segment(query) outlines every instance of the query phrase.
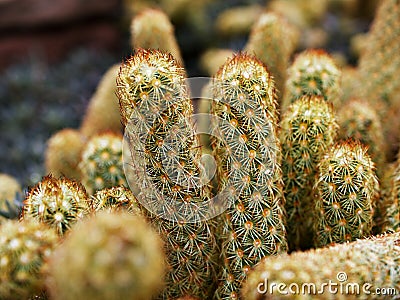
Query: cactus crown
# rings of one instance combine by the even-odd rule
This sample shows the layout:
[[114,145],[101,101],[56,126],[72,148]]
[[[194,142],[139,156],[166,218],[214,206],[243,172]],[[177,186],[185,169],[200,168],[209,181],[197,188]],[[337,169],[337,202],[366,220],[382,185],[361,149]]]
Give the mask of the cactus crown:
[[57,230],[58,234],[63,235],[71,226],[74,223],[85,215],[89,211],[88,198],[85,188],[79,183],[66,178],[56,179],[50,175],[44,177],[37,185],[30,190],[24,202],[23,219],[31,218],[49,225]]

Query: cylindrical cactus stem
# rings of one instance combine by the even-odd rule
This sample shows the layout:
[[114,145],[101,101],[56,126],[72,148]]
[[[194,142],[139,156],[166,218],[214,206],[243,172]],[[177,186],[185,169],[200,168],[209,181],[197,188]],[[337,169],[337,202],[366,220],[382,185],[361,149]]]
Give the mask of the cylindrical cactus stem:
[[55,228],[58,234],[62,235],[76,222],[89,212],[88,196],[85,189],[80,183],[64,178],[56,179],[49,175],[43,178],[36,186],[31,189],[24,202],[23,215],[23,219],[28,219],[32,218],[49,226]]
[[335,242],[341,243],[365,237],[371,234],[374,209],[376,202],[377,191],[379,187],[377,178],[375,172],[374,164],[367,153],[367,149],[357,141],[348,140],[337,143],[323,158],[319,164],[318,169],[318,176],[315,188],[315,207],[316,211],[315,228],[316,236],[315,243],[318,248]]
[[123,168],[123,163],[122,156],[123,146],[122,142],[123,138],[122,134],[111,132],[104,132],[93,136],[83,148],[81,158],[78,167],[81,173],[81,180],[89,194],[93,194],[98,190],[120,185],[127,185]]
[[280,167],[280,146],[276,131],[278,115],[276,108],[276,97],[274,83],[272,77],[263,64],[256,58],[244,53],[240,53],[227,61],[220,69],[214,79],[212,88],[213,92],[212,112],[215,116],[212,126],[214,139],[213,144],[214,155],[216,159],[220,186],[219,196],[228,202],[228,208],[223,214],[223,222],[221,230],[223,269],[219,277],[220,284],[216,292],[216,299],[237,299],[239,295],[239,289],[251,267],[260,261],[263,257],[280,253],[286,251],[287,247],[284,224],[283,209],[284,201],[282,187],[282,175]]
[[202,213],[207,216],[207,204],[210,198],[210,190],[206,183],[202,182],[205,176],[200,161],[199,143],[194,134],[194,126],[191,121],[193,109],[185,83],[185,73],[183,69],[170,54],[154,50],[137,49],[134,55],[122,64],[117,80],[122,120],[125,126],[125,139],[129,146],[127,170],[135,175],[135,182],[128,182],[131,184],[138,183],[136,187],[138,199],[148,211],[149,218],[164,240],[168,271],[165,279],[166,287],[160,296],[164,299],[173,299],[186,296],[208,299],[215,280],[215,259],[217,248],[214,232],[215,221],[202,217]]
[[57,132],[51,136],[47,143],[47,147],[45,155],[45,160],[46,172],[56,177],[65,176],[71,179],[78,180],[82,179],[78,167],[78,163],[79,163],[82,150],[85,144],[85,137],[78,130],[67,128]]
[[330,55],[323,50],[306,50],[298,54],[288,71],[284,97],[282,105],[284,110],[298,98],[304,95],[318,95],[323,96],[325,100],[333,104],[336,109],[340,103],[341,87],[340,83],[341,77],[341,72]]
[[345,140],[349,138],[360,141],[364,145],[368,147],[368,153],[376,166],[377,175],[382,175],[386,160],[385,157],[385,145],[383,131],[381,124],[380,118],[377,113],[368,102],[355,98],[353,98],[342,107],[337,114],[339,126],[340,129],[338,138]]
[[282,118],[281,125],[280,140],[282,145],[282,168],[284,185],[285,207],[287,218],[287,226],[289,250],[304,250],[313,246],[315,207],[312,188],[315,183],[315,177],[317,169],[317,165],[322,157],[331,147],[337,134],[337,130],[338,126],[332,109],[332,105],[326,103],[322,96],[303,96],[292,104],[285,113]]
[[245,47],[245,51],[254,55],[260,59],[263,63],[267,65],[274,78],[279,95],[283,95],[287,69],[289,65],[290,58],[297,45],[299,34],[298,30],[283,17],[273,12],[264,12],[253,26],[249,38],[249,40]]
[[400,232],[391,234],[381,235],[344,244],[337,244],[331,247],[310,250],[305,252],[295,252],[289,255],[284,255],[265,259],[250,272],[246,283],[242,291],[245,300],[276,299],[393,299],[400,289],[400,272],[398,266],[400,262]]
[[159,9],[146,8],[133,18],[131,26],[131,43],[134,50],[138,48],[159,50],[171,53],[174,58],[180,63],[183,63],[179,47],[174,34],[174,29],[167,15]]
[[44,291],[45,287],[45,272],[47,268],[47,259],[58,243],[59,239],[54,229],[48,227],[47,225],[39,223],[35,220],[30,219],[19,222],[16,220],[6,220],[0,227],[0,299],[33,299],[34,296]]
[[133,216],[126,212],[115,212],[111,214],[104,211],[76,225],[63,242],[50,257],[48,283],[50,294],[53,299],[67,300],[80,299],[96,300],[109,299],[131,299],[144,300],[151,299],[163,286],[163,275],[165,271],[164,256],[161,239],[149,226],[142,216]]
[[118,99],[116,95],[116,79],[119,69],[119,63],[110,67],[103,76],[97,87],[96,91],[91,98],[81,125],[80,130],[81,134],[88,138],[106,131],[121,132],[122,128],[120,118]]
[[17,179],[10,175],[4,173],[0,173],[0,224],[6,219],[16,219],[18,218],[22,208],[19,206],[23,204],[21,202],[22,194],[22,190],[20,184]]

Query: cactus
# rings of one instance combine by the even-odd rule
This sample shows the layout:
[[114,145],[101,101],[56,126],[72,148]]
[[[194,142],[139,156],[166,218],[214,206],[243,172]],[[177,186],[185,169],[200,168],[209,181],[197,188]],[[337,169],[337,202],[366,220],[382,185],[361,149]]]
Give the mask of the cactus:
[[338,107],[340,103],[341,87],[340,88],[341,72],[337,67],[333,59],[323,50],[307,50],[300,53],[295,59],[292,65],[288,70],[284,99],[282,104],[284,109],[286,109],[288,105],[303,95],[318,95],[323,96],[326,101],[333,103],[334,107]]
[[288,242],[290,251],[295,250],[311,248],[313,245],[313,238],[314,234],[313,230],[314,216],[314,203],[312,186],[314,185],[318,162],[334,143],[337,132],[337,125],[331,105],[327,104],[321,96],[303,96],[291,105],[282,117],[280,139],[282,146],[282,167],[284,186],[284,193],[286,201],[285,207],[287,215],[287,222]]
[[391,161],[395,160],[395,156],[398,151],[398,145],[400,133],[400,119],[398,115],[400,99],[400,82],[397,77],[400,70],[400,58],[397,54],[400,50],[399,40],[400,38],[400,5],[398,0],[386,0],[381,1],[370,30],[366,39],[365,46],[359,58],[359,66],[360,84],[358,90],[359,96],[368,101],[376,111],[380,113],[381,118],[385,132],[385,138],[386,142],[389,146],[387,150],[387,159]]
[[345,141],[336,144],[323,158],[318,167],[318,178],[315,186],[316,192],[315,206],[316,210],[315,230],[316,234],[316,246],[324,246],[331,243],[351,241],[357,238],[362,238],[370,235],[372,227],[373,211],[376,204],[376,199],[378,188],[378,182],[375,174],[374,165],[367,152],[366,148],[356,141]]
[[32,219],[48,225],[56,230],[59,235],[63,235],[71,226],[89,212],[88,197],[85,189],[80,183],[64,178],[56,179],[50,175],[42,178],[40,182],[30,190],[24,202],[23,219]]
[[78,168],[81,152],[84,146],[85,139],[78,130],[67,128],[55,133],[48,141],[45,156],[45,165],[47,173],[57,177],[64,176],[72,179],[79,180],[81,176]]
[[233,54],[233,50],[229,49],[225,49],[211,48],[202,54],[200,61],[200,65],[202,69],[206,73],[211,76],[215,74],[218,70],[221,65]]
[[20,210],[22,206],[20,201],[19,201],[21,197],[22,191],[21,187],[18,181],[13,177],[9,175],[4,173],[0,173],[0,225],[4,219],[13,219],[18,217],[20,213]]
[[287,247],[283,215],[283,205],[282,176],[280,168],[280,147],[276,131],[277,118],[275,86],[272,77],[263,64],[254,57],[241,52],[229,60],[222,66],[215,77],[212,88],[213,94],[212,112],[216,117],[213,121],[213,144],[214,154],[216,158],[220,185],[220,196],[230,203],[228,209],[224,212],[221,236],[222,244],[223,271],[220,275],[220,284],[216,292],[216,299],[236,299],[241,285],[251,267],[261,260],[265,256],[278,254],[285,251]]
[[252,28],[248,43],[245,47],[245,51],[252,53],[260,59],[263,63],[267,65],[269,70],[274,77],[276,85],[279,95],[283,95],[287,69],[289,65],[290,58],[296,47],[299,37],[299,33],[296,27],[286,21],[286,19],[272,12],[264,12],[259,18]]
[[[155,50],[136,49],[135,55],[122,64],[117,80],[122,122],[127,126],[125,136],[130,148],[130,163],[138,183],[138,198],[149,211],[147,213],[153,225],[164,239],[167,262],[166,287],[160,296],[167,299],[192,296],[207,300],[215,276],[214,271],[215,266],[216,242],[213,234],[215,221],[202,219],[194,210],[202,211],[203,204],[208,202],[210,195],[209,188],[201,182],[204,176],[200,163],[198,141],[193,135],[194,130],[190,120],[193,109],[186,90],[184,71],[171,55]],[[179,214],[184,210],[187,214]]]
[[118,99],[116,96],[116,77],[119,70],[119,64],[111,66],[103,76],[94,94],[91,98],[81,125],[80,127],[80,131],[84,136],[89,137],[102,133],[106,131],[121,132],[122,128],[120,121],[120,116],[119,112]]
[[132,20],[131,29],[131,44],[133,49],[141,48],[150,49],[157,49],[171,53],[174,58],[181,63],[183,63],[179,47],[175,38],[174,29],[167,15],[160,10],[147,8],[143,10]]
[[385,144],[383,135],[383,131],[379,117],[377,113],[368,102],[355,98],[353,98],[340,109],[338,113],[338,121],[340,129],[338,137],[343,140],[350,138],[360,141],[364,145],[368,147],[368,153],[376,166],[378,175],[382,175],[381,172],[383,170],[385,162]]
[[0,265],[1,269],[0,276],[0,299],[28,299],[43,291],[45,287],[44,273],[46,269],[46,260],[55,247],[58,241],[58,237],[54,230],[45,225],[32,220],[23,220],[21,223],[16,220],[6,220],[0,227]]
[[141,215],[141,209],[136,198],[128,187],[120,186],[116,187],[108,188],[97,191],[91,198],[91,205],[94,211],[101,211],[105,210],[109,212],[113,212],[123,210],[125,210],[135,215]]
[[[400,272],[399,268],[400,246],[400,233],[395,233],[359,240],[345,244],[336,244],[335,246],[303,252],[295,252],[290,255],[284,255],[277,257],[272,257],[264,260],[249,273],[248,279],[242,291],[243,297],[248,300],[275,299],[285,298],[290,299],[393,299],[393,293],[400,290]],[[379,293],[378,288],[387,293],[386,296]],[[278,283],[283,287],[279,292],[277,288]],[[272,284],[276,284],[273,290]]]
[[162,279],[165,267],[161,239],[151,229],[142,217],[129,214],[125,212],[116,212],[112,213],[100,212],[95,216],[87,219],[76,226],[52,255],[49,262],[48,288],[52,298],[61,300],[76,299],[100,300],[105,299],[136,299],[141,300],[150,299],[163,285]]
[[97,134],[90,139],[82,150],[82,155],[78,167],[81,173],[82,182],[89,194],[93,194],[95,191],[119,185],[127,185],[123,169],[122,154],[122,135],[118,133],[107,132],[105,133]]

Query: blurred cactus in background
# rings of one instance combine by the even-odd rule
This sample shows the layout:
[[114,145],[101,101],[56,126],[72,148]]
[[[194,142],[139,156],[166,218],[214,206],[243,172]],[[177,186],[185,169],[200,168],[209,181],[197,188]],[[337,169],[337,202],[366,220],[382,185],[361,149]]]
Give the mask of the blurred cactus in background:
[[79,180],[82,178],[78,168],[78,164],[80,160],[81,153],[85,143],[85,139],[79,131],[74,129],[67,128],[55,133],[48,141],[45,156],[45,160],[46,172],[56,177],[65,176],[72,179]]
[[76,226],[52,255],[50,259],[47,283],[51,298],[63,300],[71,299],[129,299],[146,300],[157,294],[163,285],[163,275],[165,271],[164,258],[161,239],[148,225],[142,216],[133,216],[125,212],[112,213],[100,212],[98,214],[76,225]]
[[82,151],[81,158],[78,167],[81,174],[81,180],[90,195],[94,193],[95,191],[119,185],[127,185],[123,168],[122,157],[122,133],[106,132],[95,135],[87,142]]
[[274,78],[278,92],[279,100],[284,93],[284,87],[286,79],[286,75],[287,69],[290,63],[290,58],[297,46],[299,37],[299,33],[298,29],[288,22],[285,18],[270,12],[266,12],[261,14],[257,21],[254,25],[250,34],[248,43],[246,44],[245,49],[248,53],[253,54],[267,66]]
[[282,117],[281,126],[280,139],[282,146],[282,166],[284,186],[284,193],[286,201],[285,206],[287,217],[287,225],[289,249],[292,251],[310,249],[313,245],[315,214],[316,216],[315,208],[313,187],[316,181],[317,165],[325,154],[333,146],[337,133],[338,126],[332,109],[332,105],[325,102],[323,96],[304,96],[297,100],[291,105]]
[[22,194],[22,190],[20,185],[16,178],[4,173],[0,173],[0,225],[4,219],[17,219],[22,211],[22,200],[21,202]]
[[23,299],[28,299],[43,292],[45,288],[45,272],[47,269],[47,260],[53,250],[58,242],[58,237],[54,229],[30,219],[21,221],[13,220],[5,221],[0,227],[0,265],[1,269],[0,276],[0,299],[14,299],[18,300]]

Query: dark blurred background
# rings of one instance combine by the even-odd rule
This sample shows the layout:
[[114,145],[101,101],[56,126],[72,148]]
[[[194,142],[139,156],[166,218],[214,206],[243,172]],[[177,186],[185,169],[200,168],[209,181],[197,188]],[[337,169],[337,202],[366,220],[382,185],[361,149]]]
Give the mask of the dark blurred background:
[[[218,29],[218,19],[221,13],[230,8],[246,6],[264,7],[271,1],[251,0],[201,0],[197,1],[177,0],[100,0],[0,0],[0,173],[7,173],[17,178],[23,186],[33,185],[45,174],[43,163],[46,142],[51,135],[64,127],[78,128],[90,99],[101,77],[108,68],[132,53],[129,28],[132,19],[144,6],[156,6],[166,11],[175,27],[175,31],[189,76],[206,76],[199,63],[202,53],[213,47],[240,50],[246,42],[248,35],[246,30],[232,34],[223,29]],[[310,46],[323,47],[336,54],[346,63],[356,64],[356,56],[350,51],[350,38],[358,33],[367,31],[373,16],[373,12],[377,1],[341,0],[320,0],[328,3],[323,15],[309,24],[310,31],[303,37],[303,42],[298,51]]]

